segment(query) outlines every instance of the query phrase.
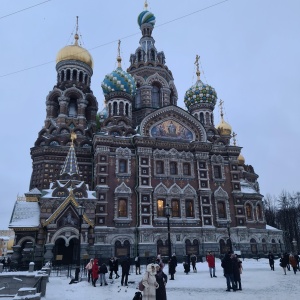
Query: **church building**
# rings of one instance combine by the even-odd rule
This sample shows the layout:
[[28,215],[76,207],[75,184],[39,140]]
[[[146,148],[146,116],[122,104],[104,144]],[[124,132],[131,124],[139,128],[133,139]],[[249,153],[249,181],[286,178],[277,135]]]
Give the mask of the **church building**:
[[272,251],[277,254],[283,250],[281,231],[267,227],[258,182],[258,176],[251,165],[246,164],[231,127],[223,118],[223,101],[220,101],[221,122],[216,126],[214,113],[218,98],[216,90],[202,81],[199,66],[199,56],[196,57],[197,79],[193,86],[187,88],[184,98],[185,108],[177,107],[178,95],[172,73],[167,65],[164,51],[158,51],[152,34],[155,27],[155,16],[148,9],[145,1],[145,9],[138,15],[138,25],[141,31],[140,43],[129,57],[130,64],[127,70],[123,70],[119,42],[117,68],[104,77],[102,87],[105,98],[105,108],[98,113],[98,102],[92,91],[93,61],[91,54],[80,46],[78,30],[74,37],[74,43],[63,48],[58,52],[56,60],[57,82],[46,98],[46,114],[44,124],[31,150],[32,168],[29,191],[16,200],[9,227],[15,231],[14,260],[20,262],[29,258],[42,263],[46,261],[59,261],[64,264],[74,263],[79,254],[82,260],[94,257],[106,259],[112,256],[118,257],[139,255],[143,258],[176,253],[177,257],[183,257],[189,254],[204,256],[208,250],[220,255],[230,249],[241,252],[244,256],[256,256]]

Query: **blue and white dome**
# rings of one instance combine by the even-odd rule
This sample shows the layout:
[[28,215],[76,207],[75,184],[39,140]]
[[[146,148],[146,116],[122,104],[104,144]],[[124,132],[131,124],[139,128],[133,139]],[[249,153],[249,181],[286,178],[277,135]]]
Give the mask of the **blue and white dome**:
[[123,71],[121,67],[119,67],[111,73],[105,76],[101,86],[103,90],[103,92],[105,96],[112,92],[125,92],[132,96],[136,95],[136,84],[134,78],[128,73],[124,71]]
[[199,79],[193,86],[186,91],[184,99],[185,104],[188,110],[193,104],[203,103],[207,103],[212,105],[215,106],[217,99],[217,94],[214,88],[207,84],[205,84]]
[[153,13],[150,12],[146,10],[144,10],[144,11],[140,13],[137,20],[138,24],[140,27],[144,24],[151,24],[153,26],[155,25],[156,19]]

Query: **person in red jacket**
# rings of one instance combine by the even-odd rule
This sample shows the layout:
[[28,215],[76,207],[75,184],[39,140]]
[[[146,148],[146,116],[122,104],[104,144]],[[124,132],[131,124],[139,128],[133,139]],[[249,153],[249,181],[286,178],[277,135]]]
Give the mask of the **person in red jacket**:
[[94,259],[94,262],[92,268],[92,283],[95,288],[96,286],[96,281],[97,281],[99,276],[99,272],[98,259]]
[[206,260],[208,264],[210,274],[211,278],[214,277],[218,277],[215,274],[215,258],[212,252],[210,251],[209,251],[206,257]]

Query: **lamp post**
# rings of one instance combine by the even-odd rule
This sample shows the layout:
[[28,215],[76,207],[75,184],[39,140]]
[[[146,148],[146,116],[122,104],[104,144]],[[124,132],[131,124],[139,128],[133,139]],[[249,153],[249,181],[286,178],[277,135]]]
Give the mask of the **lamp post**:
[[227,229],[228,233],[229,241],[230,252],[232,253],[233,252],[232,245],[231,236],[230,227],[230,223],[228,220],[227,225]]
[[79,229],[78,246],[77,253],[76,268],[74,281],[78,282],[79,281],[80,265],[80,261],[81,243],[81,231],[83,216],[85,209],[86,208],[82,206],[78,206],[77,209],[79,217]]
[[168,254],[170,260],[171,258],[171,246],[170,229],[170,221],[171,207],[167,204],[165,207],[165,215],[167,219],[168,235]]

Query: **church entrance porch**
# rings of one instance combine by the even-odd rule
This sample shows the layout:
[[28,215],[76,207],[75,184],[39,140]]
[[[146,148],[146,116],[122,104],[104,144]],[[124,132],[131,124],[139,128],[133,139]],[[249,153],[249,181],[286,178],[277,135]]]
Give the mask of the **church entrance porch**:
[[56,265],[66,265],[75,264],[76,262],[77,253],[78,249],[78,242],[79,242],[77,238],[72,238],[67,245],[66,242],[63,238],[60,238],[55,241],[55,245],[53,251],[54,256],[53,259],[53,263]]

